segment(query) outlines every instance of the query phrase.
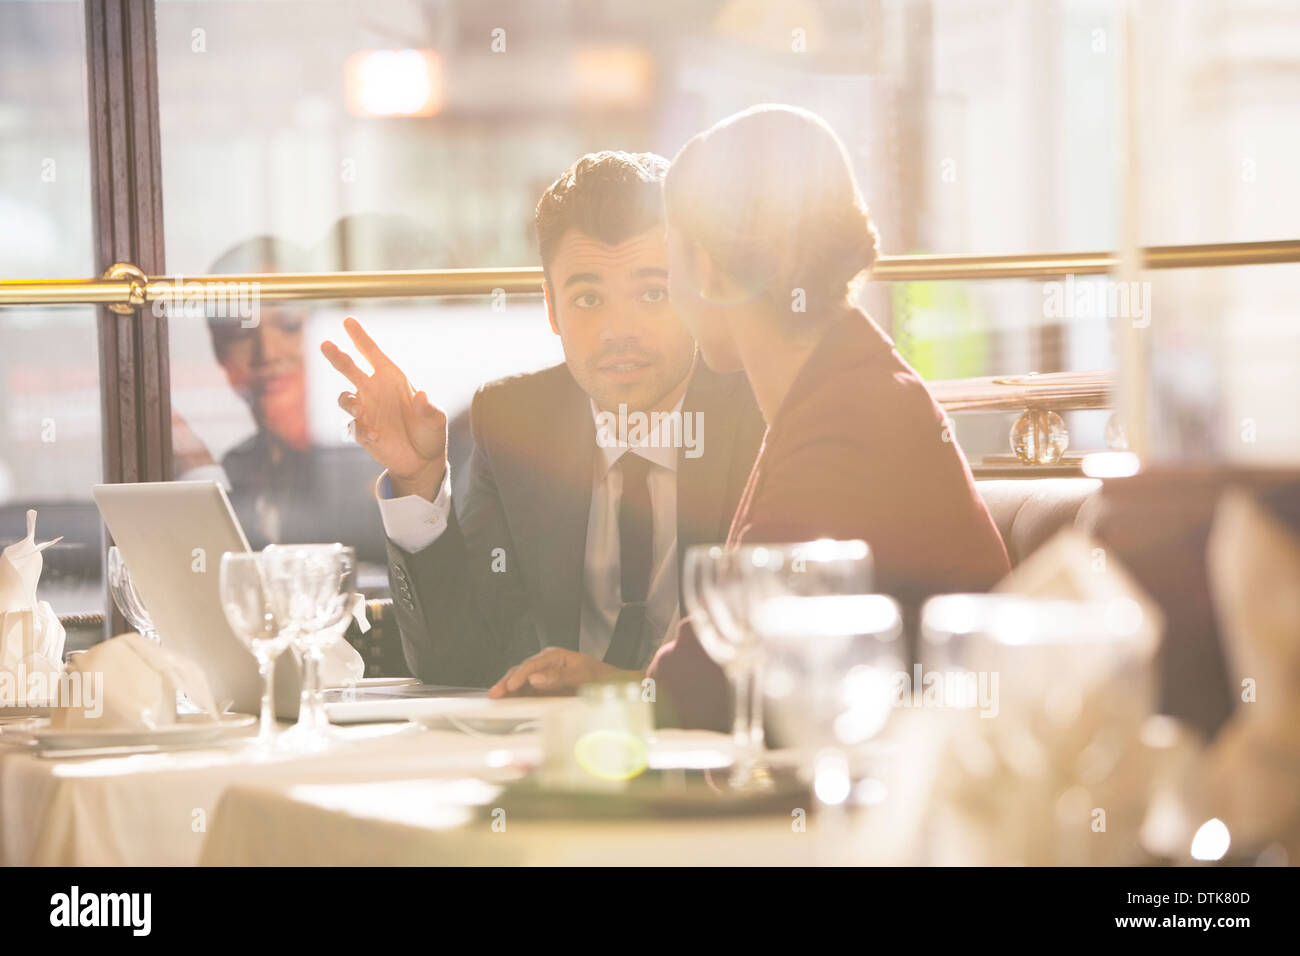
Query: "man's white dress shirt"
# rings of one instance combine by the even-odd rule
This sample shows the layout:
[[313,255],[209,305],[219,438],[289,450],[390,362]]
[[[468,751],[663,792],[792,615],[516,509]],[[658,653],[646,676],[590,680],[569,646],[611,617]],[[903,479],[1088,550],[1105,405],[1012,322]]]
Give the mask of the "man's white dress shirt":
[[[647,633],[654,636],[642,650],[641,666],[646,666],[678,621],[677,534],[677,486],[678,450],[671,440],[673,432],[666,416],[642,442],[623,445],[599,445],[594,460],[592,492],[587,529],[578,651],[602,659],[609,645],[621,605],[620,550],[618,514],[622,491],[622,471],[613,466],[623,454],[639,454],[653,464],[647,476],[653,514],[653,564],[647,611]],[[407,552],[417,552],[431,545],[446,531],[451,505],[450,467],[433,502],[416,495],[393,498],[386,470],[376,482],[376,494],[387,538]],[[591,405],[598,436],[601,432],[598,407]],[[682,403],[680,399],[673,410],[680,414]]]

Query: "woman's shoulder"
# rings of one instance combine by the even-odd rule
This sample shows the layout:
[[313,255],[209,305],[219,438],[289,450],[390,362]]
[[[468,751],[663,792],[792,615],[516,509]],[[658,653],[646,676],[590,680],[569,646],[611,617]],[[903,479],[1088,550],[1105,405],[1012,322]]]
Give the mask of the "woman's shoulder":
[[822,436],[838,432],[852,436],[872,427],[885,428],[904,423],[914,428],[943,420],[943,414],[920,376],[898,353],[889,337],[866,315],[858,312],[838,322],[828,333],[791,389],[774,433],[792,436]]

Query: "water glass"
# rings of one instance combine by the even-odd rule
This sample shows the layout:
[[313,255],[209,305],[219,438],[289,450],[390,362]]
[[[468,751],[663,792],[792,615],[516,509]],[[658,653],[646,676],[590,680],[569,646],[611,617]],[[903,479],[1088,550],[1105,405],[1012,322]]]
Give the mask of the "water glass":
[[332,734],[324,707],[320,676],[324,648],[341,639],[355,602],[356,559],[354,549],[338,543],[322,544],[269,545],[261,552],[270,600],[280,618],[285,622],[290,644],[298,655],[302,664],[299,720],[280,743],[284,748],[315,752],[329,746]]
[[259,732],[253,744],[265,753],[274,748],[277,732],[274,702],[274,662],[289,644],[289,632],[284,621],[276,612],[267,583],[261,554],[253,552],[227,552],[220,558],[219,591],[222,609],[234,633],[256,659],[263,690],[261,700]]
[[160,638],[147,609],[134,584],[120,549],[114,545],[108,549],[107,573],[109,589],[115,604],[129,624],[144,637],[158,643]]
[[775,597],[865,593],[870,590],[871,554],[866,542],[825,540],[810,542],[730,547],[696,546],[687,551],[683,582],[683,602],[704,649],[728,676],[733,692],[733,745],[735,753],[730,785],[739,789],[763,786],[770,778],[760,756],[764,750],[763,697],[758,691],[764,659],[762,642],[750,618],[762,603]]

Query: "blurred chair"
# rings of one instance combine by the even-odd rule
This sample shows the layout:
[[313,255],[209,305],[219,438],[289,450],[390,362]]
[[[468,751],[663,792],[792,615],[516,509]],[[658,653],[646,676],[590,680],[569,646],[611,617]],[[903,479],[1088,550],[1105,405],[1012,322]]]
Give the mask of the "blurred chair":
[[104,612],[88,612],[60,615],[59,619],[65,629],[66,634],[64,655],[72,651],[85,650],[103,639],[104,625]]
[[412,676],[404,657],[400,632],[390,599],[367,600],[367,616],[371,625],[370,630],[363,634],[354,622],[344,636],[360,654],[365,664],[364,677],[407,677]]

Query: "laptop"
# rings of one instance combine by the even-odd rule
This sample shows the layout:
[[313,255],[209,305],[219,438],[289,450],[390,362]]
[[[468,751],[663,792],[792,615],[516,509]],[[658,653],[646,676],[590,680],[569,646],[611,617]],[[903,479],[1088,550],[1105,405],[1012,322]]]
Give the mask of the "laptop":
[[[234,711],[255,714],[260,710],[261,682],[253,655],[231,630],[221,607],[219,592],[220,560],[225,552],[249,552],[248,542],[222,486],[214,480],[95,485],[92,494],[110,534],[123,555],[131,575],[164,646],[200,664],[216,701],[230,701]],[[480,699],[487,696],[483,689],[447,687],[383,679],[325,692],[329,720],[340,723],[416,717],[444,707],[436,702],[441,698]],[[281,719],[297,718],[301,683],[295,653],[286,650],[277,660],[275,682],[275,710]]]

